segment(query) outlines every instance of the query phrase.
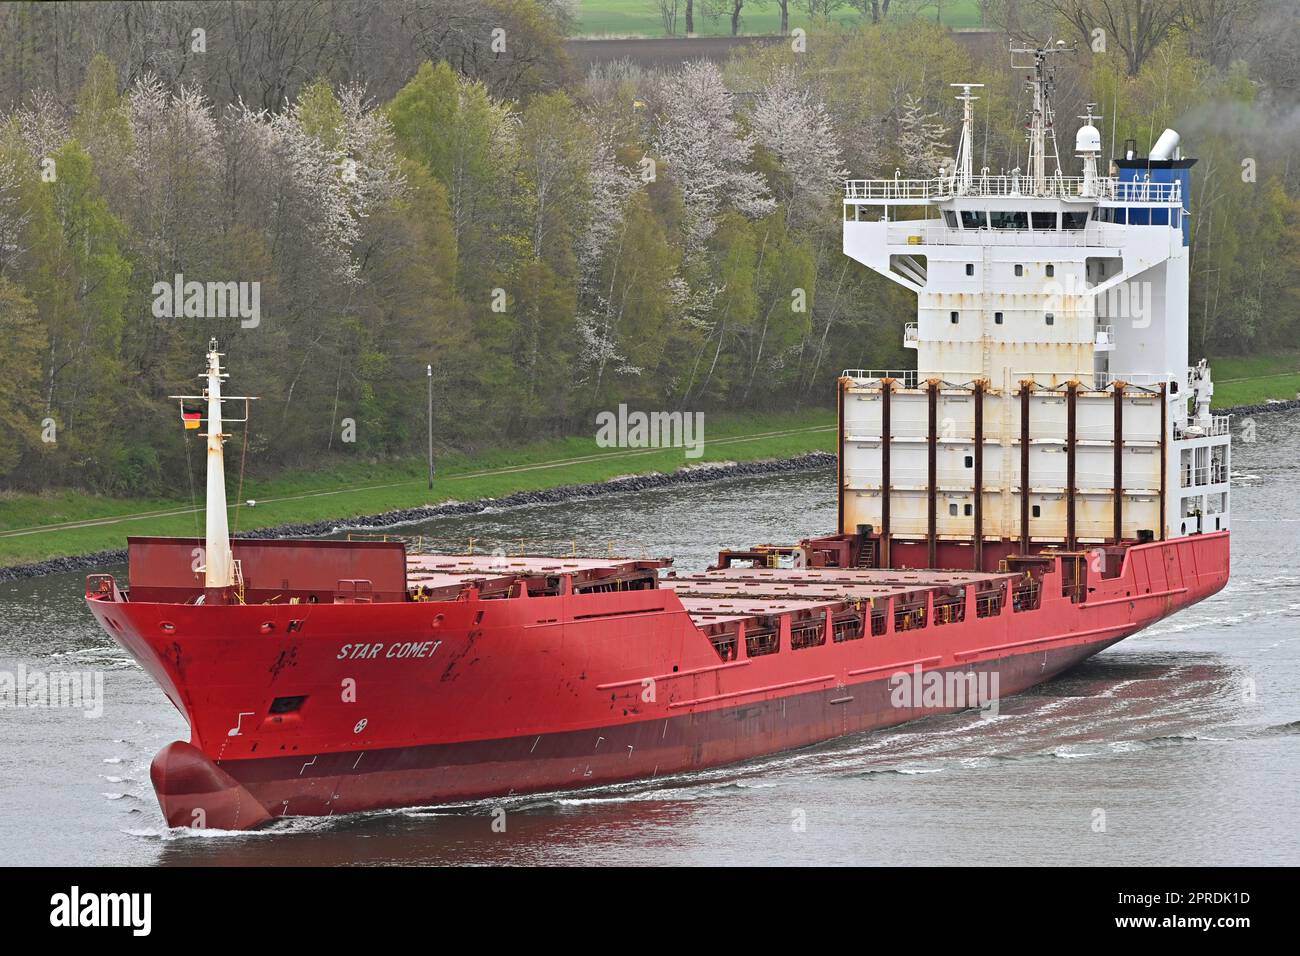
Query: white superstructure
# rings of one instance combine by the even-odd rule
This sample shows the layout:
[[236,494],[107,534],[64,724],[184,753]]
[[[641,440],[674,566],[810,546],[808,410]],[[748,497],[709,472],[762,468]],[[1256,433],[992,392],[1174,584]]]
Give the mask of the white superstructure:
[[1188,368],[1188,161],[1180,157],[1177,133],[1165,131],[1151,157],[1116,159],[1117,176],[1099,175],[1101,139],[1090,112],[1074,143],[1083,175],[1065,178],[1055,160],[1047,49],[1034,52],[1029,175],[974,173],[971,161],[973,84],[960,84],[965,117],[956,162],[935,179],[849,181],[845,193],[844,253],[918,294],[917,322],[906,326],[904,344],[917,352],[917,371],[850,370],[843,376],[841,532],[870,527],[880,540],[880,562],[888,565],[891,542],[927,543],[930,564],[953,564],[952,545],[976,548],[970,565],[991,563],[979,555],[1088,547],[1228,528],[1229,419],[1209,413],[1212,383],[1205,363]]

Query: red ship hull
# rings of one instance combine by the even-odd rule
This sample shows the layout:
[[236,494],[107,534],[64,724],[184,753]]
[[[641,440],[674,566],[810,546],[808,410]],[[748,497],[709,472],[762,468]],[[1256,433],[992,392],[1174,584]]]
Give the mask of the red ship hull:
[[191,725],[191,742],[171,744],[155,758],[152,777],[168,825],[245,829],[279,816],[322,815],[455,802],[649,779],[745,760],[967,706],[928,698],[899,702],[892,677],[901,673],[997,675],[997,694],[1011,695],[1048,679],[1117,641],[1221,589],[1229,576],[1229,535],[1223,532],[1128,547],[1113,576],[1089,578],[1084,595],[1062,584],[1066,557],[1054,557],[1041,577],[1042,600],[1031,610],[1006,602],[978,610],[975,586],[965,590],[963,612],[945,622],[931,603],[928,626],[903,630],[891,604],[879,630],[798,647],[785,624],[778,651],[756,656],[742,638],[730,657],[722,657],[676,592],[668,587],[530,597],[525,587],[507,598],[481,599],[477,591],[448,600],[359,603],[197,605],[123,598],[115,586],[87,596],[98,620],[153,676]]

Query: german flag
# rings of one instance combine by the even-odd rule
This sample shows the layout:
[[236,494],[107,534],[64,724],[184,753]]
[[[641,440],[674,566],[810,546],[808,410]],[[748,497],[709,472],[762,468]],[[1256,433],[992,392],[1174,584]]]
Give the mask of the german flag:
[[199,429],[201,422],[202,414],[200,410],[182,406],[182,418],[185,430]]

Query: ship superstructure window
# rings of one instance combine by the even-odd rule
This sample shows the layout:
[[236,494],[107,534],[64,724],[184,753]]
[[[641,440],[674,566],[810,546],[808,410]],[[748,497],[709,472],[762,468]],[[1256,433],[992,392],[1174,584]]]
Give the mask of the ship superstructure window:
[[994,318],[995,324],[999,325],[1003,324],[1004,317],[1003,312],[998,311],[994,313]]
[[974,276],[974,263],[967,263],[965,266],[965,274],[968,276]]
[[1047,264],[1045,268],[1045,273],[1047,277],[1054,277],[1055,273],[1055,269],[1053,264]]
[[1045,319],[1046,325],[1050,326],[1054,325],[1054,313],[1045,313]]
[[972,516],[973,512],[973,506],[970,504],[966,504],[964,507],[964,516]]
[[1019,277],[1023,276],[1023,264],[1015,264],[1014,270],[1015,276]]
[[966,455],[964,458],[964,464],[966,468],[973,468],[973,455]]
[[1041,505],[1032,505],[1032,517],[1041,517]]
[[1065,230],[1080,230],[1086,227],[1088,220],[1088,215],[1087,211],[1075,212],[1067,212],[1062,212],[1062,228]]
[[1024,211],[991,211],[989,215],[992,228],[997,229],[1028,229],[1028,213]]
[[953,324],[958,324],[959,320],[959,312],[953,310],[950,314],[950,322]]
[[982,210],[961,210],[961,217],[962,227],[965,229],[974,229],[987,228],[988,224],[986,213]]
[[1036,231],[1055,231],[1057,228],[1057,216],[1055,211],[1032,211],[1031,216],[1032,227]]

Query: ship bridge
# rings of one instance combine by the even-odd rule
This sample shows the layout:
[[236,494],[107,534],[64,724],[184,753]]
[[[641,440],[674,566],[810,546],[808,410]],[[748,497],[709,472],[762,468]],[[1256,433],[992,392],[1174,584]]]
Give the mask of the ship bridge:
[[1228,421],[1208,412],[1212,386],[1207,365],[1188,368],[1189,183],[1193,159],[1182,158],[1177,133],[1168,129],[1145,158],[1130,140],[1106,177],[1098,173],[1102,142],[1090,108],[1075,143],[1083,175],[1047,174],[1056,153],[1048,50],[1015,52],[1034,54],[1029,170],[995,175],[971,169],[973,84],[959,84],[965,114],[955,163],[935,178],[852,180],[844,185],[844,254],[917,294],[917,319],[903,329],[903,344],[917,355],[916,370],[848,370],[841,381],[840,530],[875,542],[879,564],[988,569],[1005,555],[1058,548],[1072,551],[1227,528]]

